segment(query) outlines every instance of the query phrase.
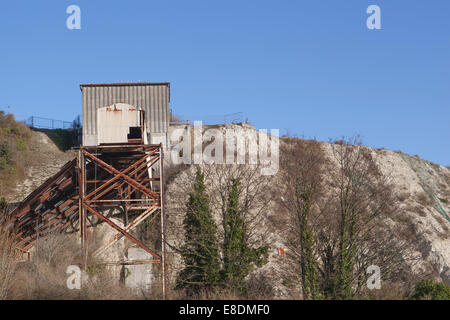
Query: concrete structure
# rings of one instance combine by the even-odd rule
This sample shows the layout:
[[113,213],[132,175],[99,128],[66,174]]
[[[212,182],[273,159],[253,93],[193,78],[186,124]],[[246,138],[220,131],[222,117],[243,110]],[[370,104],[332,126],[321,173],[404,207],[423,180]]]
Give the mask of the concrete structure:
[[[150,290],[152,285],[155,281],[155,277],[153,273],[154,264],[137,264],[135,265],[128,265],[124,266],[125,272],[124,271],[125,279],[125,286],[132,289],[145,290]],[[151,255],[141,248],[137,247],[130,247],[128,250],[128,257],[127,257],[129,261],[142,260],[146,260],[151,259]]]

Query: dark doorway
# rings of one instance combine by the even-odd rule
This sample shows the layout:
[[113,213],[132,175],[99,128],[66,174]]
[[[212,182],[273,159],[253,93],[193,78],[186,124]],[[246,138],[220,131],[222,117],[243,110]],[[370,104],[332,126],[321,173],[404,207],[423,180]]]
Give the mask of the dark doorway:
[[127,137],[129,140],[132,139],[140,139],[142,138],[141,129],[140,127],[130,127],[129,133]]

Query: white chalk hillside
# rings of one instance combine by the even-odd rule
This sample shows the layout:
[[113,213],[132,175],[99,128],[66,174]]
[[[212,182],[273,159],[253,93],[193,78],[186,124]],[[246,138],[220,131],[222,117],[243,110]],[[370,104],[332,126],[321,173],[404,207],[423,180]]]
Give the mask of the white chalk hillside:
[[[450,170],[446,167],[432,163],[428,161],[399,152],[365,147],[369,150],[380,172],[390,177],[394,185],[394,191],[400,203],[401,216],[389,222],[395,230],[408,230],[406,235],[403,231],[398,237],[409,237],[413,242],[413,246],[418,262],[411,268],[418,273],[422,271],[450,284]],[[263,236],[271,244],[271,251],[269,263],[264,266],[260,272],[269,276],[277,295],[286,297],[286,292],[281,275],[284,268],[283,258],[279,253],[279,248],[286,248],[284,230],[284,225],[273,225],[273,221],[284,221],[276,218],[279,213],[272,205],[267,210],[264,225],[271,225],[270,231]],[[183,205],[187,199],[187,193],[179,199],[180,194],[185,192],[189,179],[193,172],[192,168],[178,174],[168,187],[166,213],[175,225],[180,225],[184,214]],[[178,229],[167,231],[170,244],[176,247],[182,243],[182,236]],[[332,145],[328,143],[319,143],[329,161],[333,161]],[[234,129],[243,134],[248,130],[254,130],[234,125]],[[179,257],[173,260],[174,271],[179,268],[181,261]],[[221,126],[222,131],[233,126]],[[281,197],[281,194],[273,197]]]
[[[416,270],[425,270],[449,284],[450,281],[450,170],[446,167],[429,162],[425,160],[398,152],[381,149],[374,150],[369,148],[379,170],[392,178],[395,190],[404,213],[402,217],[392,222],[393,226],[408,226],[409,233],[407,236],[414,240],[416,255],[420,258]],[[58,171],[61,166],[76,155],[71,152],[61,153],[43,133],[34,132],[35,149],[40,151],[42,160],[39,165],[28,168],[28,178],[17,186],[15,193],[10,196],[9,201],[20,201],[44,181]],[[194,168],[188,168],[178,173],[176,177],[169,180],[166,196],[166,211],[168,223],[167,238],[171,246],[179,246],[182,242],[182,234],[177,230],[171,230],[169,226],[177,221],[181,222],[184,213],[183,204],[187,199],[187,194],[179,198],[181,187],[187,187],[179,182]],[[283,268],[283,257],[279,255],[279,248],[285,248],[283,232],[283,226],[276,225],[269,228],[270,232],[264,235],[269,242],[271,247],[269,263],[262,268],[261,273],[270,274],[273,281],[273,285],[279,296],[283,296],[286,291],[282,283],[282,279],[276,277]],[[180,261],[176,253],[169,248],[168,258],[173,277],[179,266]],[[272,207],[268,207],[264,224],[270,224],[279,213]],[[331,143],[320,143],[328,158],[332,158]],[[235,130],[254,130],[236,125]]]
[[[406,224],[411,226],[411,236],[417,239],[415,243],[417,252],[422,258],[417,266],[433,273],[445,282],[450,284],[450,170],[443,166],[432,163],[422,159],[399,152],[395,152],[383,149],[371,149],[372,156],[375,160],[380,171],[391,177],[394,184],[394,191],[398,196],[404,217],[400,220],[393,222],[397,224]],[[323,145],[330,155],[330,144],[324,143]]]

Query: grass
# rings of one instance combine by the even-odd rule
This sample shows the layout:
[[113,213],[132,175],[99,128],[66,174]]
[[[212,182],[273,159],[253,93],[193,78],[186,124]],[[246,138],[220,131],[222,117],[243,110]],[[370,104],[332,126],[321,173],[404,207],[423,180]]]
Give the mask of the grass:
[[[67,281],[70,275],[66,273],[69,266],[74,265],[82,269],[83,260],[77,236],[73,234],[61,234],[55,233],[40,241],[35,245],[32,260],[18,263],[12,276],[7,298],[17,300],[91,300],[104,299],[108,300],[131,299],[145,299],[141,292],[134,292],[123,285],[120,281],[116,281],[117,276],[106,268],[93,267],[97,263],[89,258],[88,263],[89,267],[85,276],[82,275],[82,281],[80,290],[72,290],[68,288]],[[148,292],[145,296],[154,298]]]

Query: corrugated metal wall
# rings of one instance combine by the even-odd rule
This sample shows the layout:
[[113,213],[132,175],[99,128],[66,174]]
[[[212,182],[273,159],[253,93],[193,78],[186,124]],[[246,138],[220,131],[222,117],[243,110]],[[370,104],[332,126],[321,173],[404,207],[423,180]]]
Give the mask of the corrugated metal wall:
[[151,135],[154,133],[164,133],[168,132],[169,115],[170,83],[136,83],[134,84],[103,84],[81,85],[82,97],[83,135],[83,145],[92,145],[96,141],[97,131],[97,109],[117,103],[126,103],[139,108],[145,111],[145,120],[147,128]]

